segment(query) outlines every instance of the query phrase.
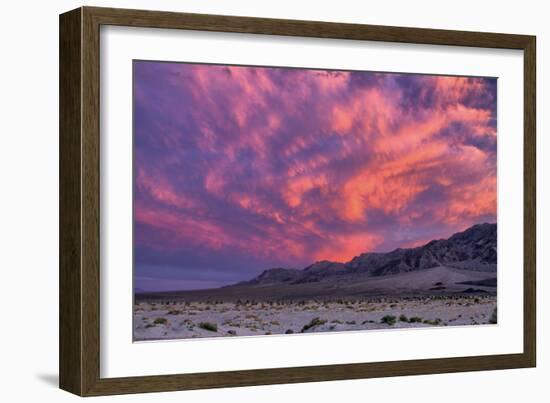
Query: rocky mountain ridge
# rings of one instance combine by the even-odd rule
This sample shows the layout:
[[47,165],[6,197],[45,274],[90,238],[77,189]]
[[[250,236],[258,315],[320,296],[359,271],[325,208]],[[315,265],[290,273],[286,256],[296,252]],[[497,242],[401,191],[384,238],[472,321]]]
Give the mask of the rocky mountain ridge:
[[475,225],[446,239],[434,240],[422,246],[411,248],[399,248],[387,253],[364,253],[345,263],[328,261],[319,261],[302,269],[286,268],[275,268],[266,270],[253,279],[236,284],[237,286],[251,285],[301,284],[315,282],[356,274],[371,277],[378,277],[427,269],[443,266],[459,269],[495,273],[497,261],[497,224],[484,223]]

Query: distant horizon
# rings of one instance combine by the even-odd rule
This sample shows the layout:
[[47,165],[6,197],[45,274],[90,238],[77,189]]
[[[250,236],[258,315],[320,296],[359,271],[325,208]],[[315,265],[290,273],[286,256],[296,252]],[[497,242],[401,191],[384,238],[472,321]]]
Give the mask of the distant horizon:
[[[337,262],[339,261],[333,261],[321,260],[313,262],[303,267],[274,267],[264,268],[258,271],[257,274],[250,278],[243,279],[240,281],[247,281],[257,277],[259,275],[266,271],[276,269],[303,270],[313,264],[323,262],[340,263],[345,264],[350,262],[357,257],[364,254],[373,253],[387,254],[399,250],[421,248],[432,242],[450,238],[452,236],[465,231],[479,225],[497,225],[497,222],[481,222],[472,225],[461,231],[455,232],[444,238],[433,239],[421,245],[413,247],[404,248],[398,247],[394,249],[385,251],[366,251],[359,254],[347,261]],[[237,282],[230,282],[232,283],[223,284],[217,287],[207,288],[178,289],[156,290],[149,290],[138,287],[134,289],[134,293],[143,293],[166,292],[193,291],[198,291],[219,288],[236,284]]]
[[347,262],[360,254],[416,247],[461,231],[479,223],[496,223],[497,86],[494,78],[273,67],[253,67],[135,60],[133,64],[134,190],[133,197],[134,253],[134,288],[148,292],[215,288],[251,279],[268,268],[302,268],[319,261]]

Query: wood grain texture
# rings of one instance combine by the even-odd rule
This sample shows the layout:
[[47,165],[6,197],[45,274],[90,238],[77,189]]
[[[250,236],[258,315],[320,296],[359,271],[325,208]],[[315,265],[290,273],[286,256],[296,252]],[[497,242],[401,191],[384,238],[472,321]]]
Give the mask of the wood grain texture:
[[170,375],[101,379],[93,390],[89,390],[89,396],[128,393],[136,393],[232,387],[289,383],[296,383],[401,376],[472,371],[519,368],[532,366],[525,360],[524,354],[512,354],[477,357],[465,357],[402,361],[315,366],[219,372],[187,374],[183,375]]
[[99,99],[99,44],[99,26],[90,15],[86,8],[82,8],[82,102],[84,107],[81,112],[82,116],[82,206],[82,263],[82,342],[84,347],[82,351],[82,358],[84,363],[82,377],[82,388],[86,395],[97,382],[100,372],[100,242],[100,144],[99,112],[100,108]]
[[327,22],[228,16],[154,11],[88,7],[84,8],[99,22],[106,25],[122,25],[126,26],[164,28],[210,31],[295,36],[340,39],[381,41],[392,42],[466,46],[475,47],[523,49],[529,36],[522,35],[431,29],[355,24],[348,24]]
[[[535,113],[536,107],[535,84],[535,40],[534,36],[455,31],[241,17],[83,7],[60,16],[60,309],[60,387],[73,393],[84,396],[240,386],[319,381],[531,367],[536,364],[535,278],[536,230]],[[313,37],[495,48],[523,49],[524,53],[524,164],[524,353],[518,354],[334,365],[122,378],[100,378],[100,269],[99,265],[100,241],[99,224],[100,208],[99,61],[99,38],[101,25],[113,25]]]
[[530,37],[527,41],[524,51],[524,353],[531,366],[536,366],[536,37]]
[[82,333],[81,286],[82,273],[80,264],[81,254],[81,183],[80,170],[81,148],[81,113],[82,107],[80,95],[81,72],[81,36],[80,32],[81,10],[75,10],[60,16],[59,60],[60,64],[59,89],[60,94],[59,115],[59,163],[60,171],[59,176],[60,184],[59,225],[60,229],[59,242],[59,324],[60,328],[59,353],[59,380],[61,388],[76,394],[81,394],[82,359],[81,354],[83,347],[81,337]]

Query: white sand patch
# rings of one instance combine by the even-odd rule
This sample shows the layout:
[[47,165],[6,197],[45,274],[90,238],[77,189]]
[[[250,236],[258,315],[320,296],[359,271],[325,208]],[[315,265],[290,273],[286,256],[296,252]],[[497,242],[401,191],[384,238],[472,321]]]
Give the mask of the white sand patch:
[[134,341],[184,338],[262,335],[308,332],[320,332],[418,327],[429,326],[447,326],[489,324],[496,307],[496,296],[462,296],[460,297],[424,297],[404,299],[382,299],[369,301],[349,300],[334,302],[310,301],[287,302],[283,303],[269,302],[236,303],[231,302],[215,303],[199,302],[195,303],[175,302],[140,302],[134,306]]

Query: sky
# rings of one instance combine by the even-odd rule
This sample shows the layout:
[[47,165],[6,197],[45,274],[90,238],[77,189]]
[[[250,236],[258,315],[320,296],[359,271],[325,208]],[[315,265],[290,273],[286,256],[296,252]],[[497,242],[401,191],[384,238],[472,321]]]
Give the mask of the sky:
[[143,290],[167,290],[212,288],[250,279],[267,269],[276,267],[301,268],[320,260],[345,262],[364,252],[387,252],[399,247],[413,247],[451,235],[479,222],[496,222],[497,79],[486,78],[387,73],[134,61],[134,287]]

